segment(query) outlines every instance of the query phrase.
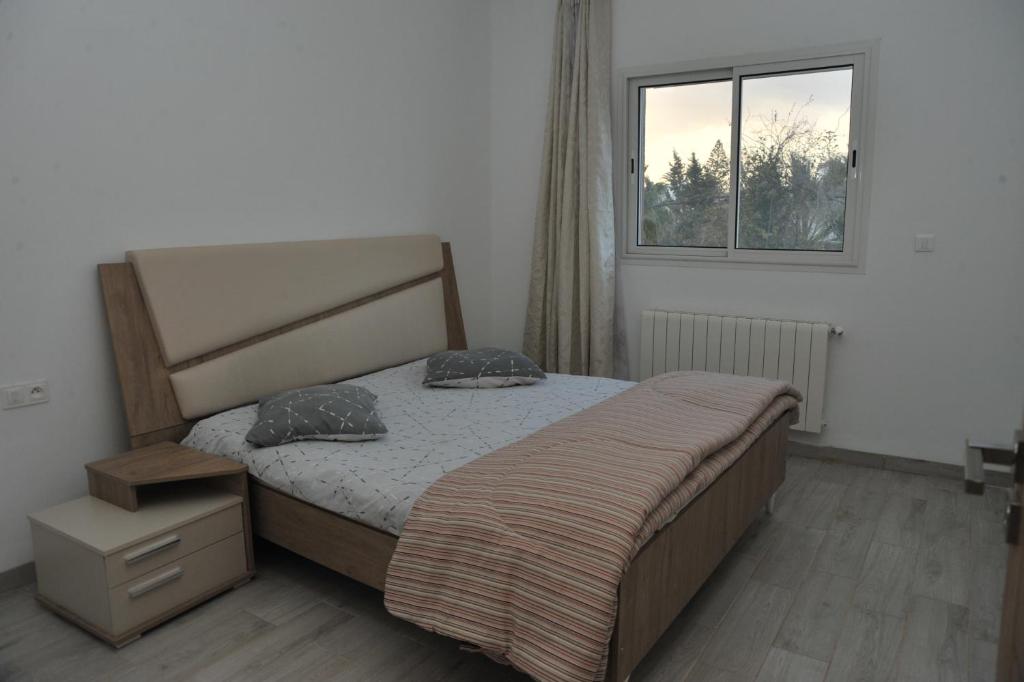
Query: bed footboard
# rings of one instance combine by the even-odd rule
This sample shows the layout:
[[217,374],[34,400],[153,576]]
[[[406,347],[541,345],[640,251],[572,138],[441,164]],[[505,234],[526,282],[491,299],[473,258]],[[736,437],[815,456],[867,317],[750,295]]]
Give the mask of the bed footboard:
[[765,431],[735,463],[646,544],[629,567],[620,585],[617,623],[612,639],[606,678],[609,682],[624,682],[744,533],[785,479],[785,452],[792,413],[787,412]]

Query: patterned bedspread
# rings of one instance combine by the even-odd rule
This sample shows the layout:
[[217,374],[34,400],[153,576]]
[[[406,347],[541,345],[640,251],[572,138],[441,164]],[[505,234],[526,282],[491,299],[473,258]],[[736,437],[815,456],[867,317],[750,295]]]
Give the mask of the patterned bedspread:
[[451,389],[422,387],[425,359],[344,382],[364,386],[379,396],[378,408],[389,433],[378,441],[357,442],[306,441],[258,449],[245,441],[245,436],[256,420],[256,405],[243,406],[210,417],[197,423],[183,444],[247,464],[252,474],[271,487],[321,507],[398,536],[414,501],[436,480],[464,464],[518,440],[554,422],[600,402],[633,386],[632,382],[554,374],[538,384],[494,389]]

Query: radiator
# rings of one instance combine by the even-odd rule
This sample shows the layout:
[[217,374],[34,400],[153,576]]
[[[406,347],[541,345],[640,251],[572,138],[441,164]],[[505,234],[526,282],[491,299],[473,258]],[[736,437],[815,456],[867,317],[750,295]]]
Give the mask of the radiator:
[[823,407],[829,337],[843,332],[827,323],[780,320],[649,310],[642,313],[640,378],[644,379],[661,373],[686,370],[700,370],[785,380],[796,386],[804,396],[799,419],[792,429],[820,434],[823,427]]

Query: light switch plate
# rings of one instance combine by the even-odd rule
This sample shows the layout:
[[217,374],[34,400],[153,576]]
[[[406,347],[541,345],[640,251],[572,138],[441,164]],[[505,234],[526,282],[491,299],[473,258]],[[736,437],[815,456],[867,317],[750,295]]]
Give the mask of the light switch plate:
[[3,409],[11,409],[49,402],[49,393],[47,380],[34,382],[9,385],[0,387],[0,399]]
[[935,234],[916,234],[914,238],[914,246],[915,252],[930,252],[934,251],[935,243]]

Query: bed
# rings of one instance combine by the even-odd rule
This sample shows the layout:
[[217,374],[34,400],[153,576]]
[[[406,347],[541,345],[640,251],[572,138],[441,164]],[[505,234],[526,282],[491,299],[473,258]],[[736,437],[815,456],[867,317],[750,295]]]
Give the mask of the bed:
[[446,473],[617,394],[633,385],[631,381],[552,374],[548,379],[525,390],[518,388],[482,390],[433,389],[422,385],[426,361],[419,360],[342,382],[362,386],[378,396],[377,409],[390,433],[383,439],[346,443],[312,440],[259,448],[244,440],[256,417],[256,405],[244,405],[199,421],[182,444],[244,463],[259,483],[370,527],[398,537],[415,500],[434,482]]
[[[425,236],[130,251],[126,263],[101,264],[99,271],[132,446],[172,439],[248,463],[251,474],[254,533],[376,589],[381,589],[409,508],[423,490],[448,471],[629,388],[629,382],[555,375],[544,385],[487,391],[433,390],[430,404],[419,404],[428,390],[417,386],[424,357],[438,350],[467,347],[450,244]],[[622,577],[605,679],[624,681],[749,525],[784,479],[784,449],[794,410],[779,415],[694,498],[645,542]],[[364,384],[382,396],[382,407],[394,435],[386,452],[384,443],[357,446],[374,456],[372,468],[355,456],[345,463],[327,452],[339,444],[305,444],[282,454],[252,450],[241,435],[252,419],[252,400],[277,390],[339,379]],[[519,414],[514,428],[500,418],[487,423],[486,414]],[[360,488],[345,483],[359,478],[372,482]],[[479,413],[469,414],[466,404],[479,401]],[[407,466],[411,451],[422,466]],[[451,420],[460,413],[469,423]]]

